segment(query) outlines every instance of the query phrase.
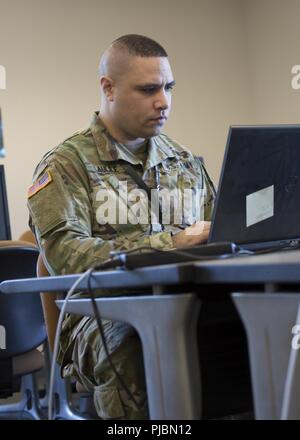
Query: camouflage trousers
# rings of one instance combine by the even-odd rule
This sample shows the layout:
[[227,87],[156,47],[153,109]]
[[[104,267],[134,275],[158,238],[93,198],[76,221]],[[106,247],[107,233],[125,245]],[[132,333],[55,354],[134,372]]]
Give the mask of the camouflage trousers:
[[148,418],[147,399],[141,342],[135,330],[125,323],[106,320],[102,320],[104,332],[111,359],[117,371],[133,395],[138,405],[134,403],[122,386],[110,364],[105,353],[101,336],[95,318],[90,318],[81,329],[77,335],[72,354],[73,366],[72,375],[88,390],[93,391],[95,408],[100,418],[105,419],[118,419],[131,420]]

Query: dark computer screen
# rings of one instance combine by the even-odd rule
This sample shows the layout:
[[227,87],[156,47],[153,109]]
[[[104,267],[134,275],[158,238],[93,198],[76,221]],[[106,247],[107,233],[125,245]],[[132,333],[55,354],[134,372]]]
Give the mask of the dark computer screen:
[[11,238],[11,232],[10,227],[8,207],[7,198],[5,178],[4,170],[4,166],[0,164],[0,240],[10,240]]
[[274,125],[272,126],[249,126],[231,127],[229,133],[226,152],[224,158],[220,182],[209,240],[211,242],[228,241],[238,243],[254,243],[283,240],[298,240],[300,236],[300,225],[299,221],[300,209],[299,205],[300,195],[300,125]]
[[5,157],[5,151],[3,137],[3,126],[1,112],[1,107],[0,109],[0,157]]

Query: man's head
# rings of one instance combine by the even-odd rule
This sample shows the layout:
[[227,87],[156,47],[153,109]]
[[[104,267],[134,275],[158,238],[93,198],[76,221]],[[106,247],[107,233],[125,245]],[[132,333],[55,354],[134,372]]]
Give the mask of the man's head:
[[150,38],[138,35],[130,34],[121,37],[114,41],[102,56],[99,68],[101,88],[101,116],[108,129],[116,139],[129,145],[159,134],[169,114],[171,106],[171,94],[174,80],[166,52],[160,45]]

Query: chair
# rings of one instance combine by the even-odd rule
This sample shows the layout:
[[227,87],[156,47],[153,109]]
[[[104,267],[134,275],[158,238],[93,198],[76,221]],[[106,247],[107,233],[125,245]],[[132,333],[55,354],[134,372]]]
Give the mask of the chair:
[[[34,293],[30,294],[0,295],[0,321],[2,332],[2,343],[0,353],[0,390],[1,398],[9,397],[16,389],[21,377],[21,399],[18,403],[0,404],[0,418],[16,418],[21,414],[27,418],[40,419],[46,418],[41,408],[36,378],[33,373],[41,369],[44,364],[44,356],[37,348],[43,344],[47,338],[40,297]],[[39,253],[37,247],[27,242],[19,241],[0,241],[0,281],[22,278],[35,277],[36,271],[36,264]]]
[[24,241],[35,245],[37,246],[36,240],[34,235],[31,230],[26,230],[20,235],[19,239],[20,241]]
[[[72,394],[72,386],[69,379],[65,379],[61,378],[59,365],[56,364],[54,390],[55,418],[60,419],[85,420],[91,418],[98,418],[94,406],[92,399],[92,394],[87,392],[80,383],[76,383],[77,397],[79,401],[79,408],[75,409],[74,398]],[[48,346],[45,352],[46,356],[46,362],[50,370],[50,366],[54,344],[57,325],[60,311],[56,305],[55,301],[58,295],[56,293],[48,292],[44,293],[40,293],[48,341]],[[42,277],[50,275],[44,263],[41,254],[38,258],[36,270],[37,276]],[[34,235],[30,230],[26,230],[21,234],[20,239],[36,245],[36,240]],[[42,407],[46,407],[48,403],[48,399],[49,377],[46,377],[46,395],[41,402]]]
[[[56,363],[54,386],[54,414],[56,419],[80,420],[93,419],[98,418],[93,403],[93,397],[92,393],[86,391],[81,384],[77,383],[76,384],[77,395],[79,402],[76,409],[74,401],[74,397],[72,393],[72,386],[69,379],[63,379],[60,374],[60,366]],[[50,351],[50,358],[52,358],[57,324],[60,312],[55,302],[57,298],[57,294],[52,292],[41,292],[41,297],[45,322],[47,330],[48,340]],[[40,277],[49,276],[49,273],[40,254],[37,263],[37,275]]]

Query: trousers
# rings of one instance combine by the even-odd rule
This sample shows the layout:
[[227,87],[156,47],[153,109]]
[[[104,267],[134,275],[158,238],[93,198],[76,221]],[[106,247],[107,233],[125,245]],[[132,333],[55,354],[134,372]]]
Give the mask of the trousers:
[[116,370],[134,398],[134,400],[121,384],[106,355],[102,339],[95,318],[89,318],[77,335],[72,352],[72,375],[88,390],[93,392],[94,404],[99,418],[107,420],[111,419],[136,420],[148,419],[148,410],[143,357],[141,344],[138,334],[132,327],[125,323],[108,320],[101,320],[110,357]]

